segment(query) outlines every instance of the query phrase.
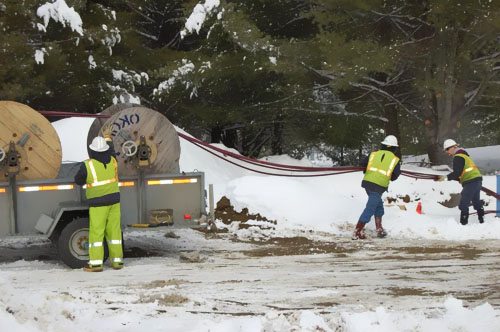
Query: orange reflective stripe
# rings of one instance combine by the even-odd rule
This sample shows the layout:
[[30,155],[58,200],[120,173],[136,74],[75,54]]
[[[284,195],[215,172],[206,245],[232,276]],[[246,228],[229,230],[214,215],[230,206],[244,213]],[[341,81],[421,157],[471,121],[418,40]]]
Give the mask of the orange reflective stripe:
[[378,172],[386,176],[388,175],[386,171],[373,167],[371,167],[368,169],[369,171]]
[[101,181],[97,181],[97,176],[95,168],[92,159],[89,160],[89,167],[91,171],[94,182],[90,184],[87,184],[87,188],[90,188],[104,185],[113,183],[118,181],[116,159],[112,158],[114,166],[115,166],[115,177],[112,179],[105,180]]
[[369,157],[369,160],[367,165],[367,169],[370,170],[371,166],[372,163],[375,155],[375,152],[372,152]]
[[112,159],[115,170],[115,179],[118,179],[118,167],[116,158],[112,157],[111,159]]
[[94,182],[98,181],[97,180],[97,176],[96,171],[94,166],[93,161],[91,158],[89,161],[89,167],[91,171]]
[[392,159],[391,163],[389,167],[389,170],[387,172],[387,176],[389,176],[389,178],[392,174],[398,161],[399,161],[399,158],[395,157],[393,157],[393,161]]
[[468,168],[463,170],[463,173],[462,171],[461,176],[464,174],[474,170],[474,169],[478,169],[478,167],[476,166],[472,166]]
[[87,188],[91,188],[104,185],[109,184],[116,182],[117,182],[116,178],[114,178],[112,179],[100,181],[95,181],[95,182],[91,184],[87,184]]

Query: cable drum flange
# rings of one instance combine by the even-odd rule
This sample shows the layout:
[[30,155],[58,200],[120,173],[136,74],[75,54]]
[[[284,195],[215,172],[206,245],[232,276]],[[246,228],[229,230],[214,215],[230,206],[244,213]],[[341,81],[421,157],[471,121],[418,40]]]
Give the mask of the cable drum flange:
[[[3,151],[3,158],[5,159],[10,151],[12,156],[19,156],[15,158],[16,167],[20,171],[16,174],[16,178],[20,180],[31,180],[57,178],[61,165],[62,157],[62,150],[59,137],[55,129],[47,119],[37,111],[26,105],[12,101],[0,101],[0,147]],[[5,172],[9,170],[2,169],[0,173],[0,183],[7,180]],[[4,160],[3,165],[12,163],[12,160]],[[16,151],[11,151],[13,147]]]
[[[134,158],[142,158],[143,154],[139,155],[139,151],[144,151],[141,147],[141,143],[146,144],[148,149],[147,159],[148,158],[147,166],[141,168],[145,174],[178,173],[179,169],[180,147],[179,137],[175,128],[171,122],[162,114],[154,110],[140,106],[126,107],[125,105],[120,107],[116,104],[113,108],[108,108],[103,113],[110,113],[110,118],[104,121],[101,119],[96,119],[93,124],[87,138],[88,145],[94,137],[100,134],[100,129],[105,126],[111,126],[112,130],[111,135],[113,139],[114,147],[117,157],[119,170],[119,174],[123,176],[130,176],[138,174],[138,164]],[[123,149],[124,143],[128,147],[132,147],[128,141],[134,142],[138,147],[137,151],[133,156],[129,156]]]

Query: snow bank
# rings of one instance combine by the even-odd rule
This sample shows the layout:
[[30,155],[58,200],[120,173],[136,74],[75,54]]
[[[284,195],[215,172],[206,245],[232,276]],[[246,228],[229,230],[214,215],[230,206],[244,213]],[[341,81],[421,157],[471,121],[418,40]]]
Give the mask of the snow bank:
[[[193,171],[204,171],[206,176],[206,184],[214,184],[215,198],[217,202],[222,196],[228,197],[237,210],[247,207],[251,213],[259,213],[269,219],[276,220],[278,229],[302,229],[323,231],[348,236],[366,204],[366,194],[360,186],[363,176],[361,172],[330,176],[310,178],[274,177],[251,172],[220,159],[181,138],[180,170],[188,172]],[[417,180],[403,176],[391,184],[389,190],[384,196],[385,206],[384,226],[391,237],[438,239],[459,241],[463,240],[500,239],[500,224],[493,214],[487,215],[485,224],[479,225],[476,217],[472,215],[467,226],[463,226],[458,222],[460,213],[457,207],[448,208],[440,204],[450,199],[452,195],[461,193],[461,186],[456,182],[436,182],[429,180]],[[67,118],[53,123],[63,143],[63,160],[80,161],[87,158],[86,140],[88,130],[93,120],[88,118]],[[266,157],[266,160],[276,163],[311,166],[311,162],[307,160],[294,160],[287,155]],[[495,191],[496,183],[496,176],[485,176],[482,185]],[[486,204],[486,210],[496,209],[494,198],[481,194]],[[434,174],[446,174],[410,165],[405,169]],[[416,214],[416,208],[418,201],[422,204],[423,214]],[[490,152],[481,154],[481,148],[469,149],[477,154],[487,156]],[[374,226],[372,221],[366,228],[373,230]],[[390,204],[387,197],[398,199]],[[410,202],[402,200],[406,195]],[[235,150],[226,148],[229,152],[236,152]],[[179,132],[186,133],[178,128]]]

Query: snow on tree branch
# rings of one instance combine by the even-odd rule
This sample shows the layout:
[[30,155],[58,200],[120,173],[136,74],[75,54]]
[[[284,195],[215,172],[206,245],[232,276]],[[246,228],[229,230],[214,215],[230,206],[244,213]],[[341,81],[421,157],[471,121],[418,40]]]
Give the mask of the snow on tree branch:
[[198,34],[208,16],[214,12],[220,5],[220,0],[206,0],[204,4],[199,3],[194,7],[193,11],[186,21],[184,29],[180,33],[182,39],[187,35],[192,33],[195,30]]
[[37,16],[44,19],[44,25],[42,30],[39,25],[39,30],[44,31],[48,25],[51,18],[55,21],[61,23],[65,28],[68,23],[72,30],[83,36],[82,20],[79,14],[75,11],[73,7],[69,7],[64,0],[57,0],[52,3],[46,3],[37,9]]

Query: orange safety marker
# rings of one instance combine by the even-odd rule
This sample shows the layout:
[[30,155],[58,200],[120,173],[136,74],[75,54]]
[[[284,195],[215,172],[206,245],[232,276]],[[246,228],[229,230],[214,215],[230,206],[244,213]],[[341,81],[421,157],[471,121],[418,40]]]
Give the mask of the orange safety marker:
[[416,210],[417,214],[422,214],[422,205],[420,200],[417,205]]

